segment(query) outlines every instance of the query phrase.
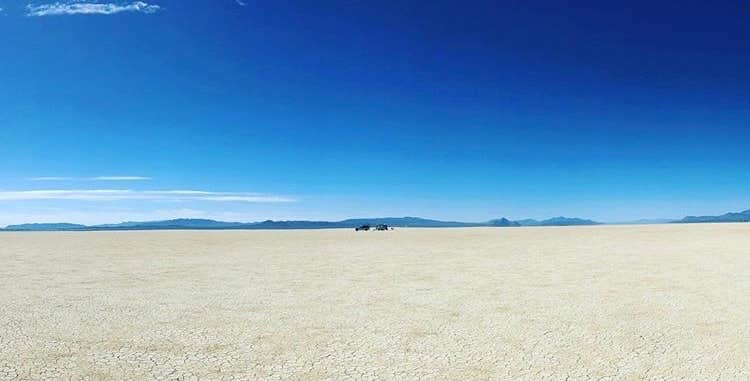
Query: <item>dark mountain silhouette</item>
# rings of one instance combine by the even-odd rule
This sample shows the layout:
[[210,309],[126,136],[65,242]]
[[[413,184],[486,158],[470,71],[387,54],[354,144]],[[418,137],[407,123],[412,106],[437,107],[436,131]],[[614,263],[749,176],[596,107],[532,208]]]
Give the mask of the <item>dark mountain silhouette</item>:
[[597,225],[601,224],[601,223],[586,219],[576,218],[558,217],[553,218],[541,221],[540,226],[567,226],[590,225]]
[[189,219],[184,218],[180,219],[166,220],[160,221],[138,222],[125,222],[117,224],[112,224],[96,225],[89,227],[96,229],[119,228],[163,228],[167,229],[172,228],[202,228],[206,229],[215,228],[219,229],[224,228],[236,228],[245,225],[244,223],[234,222],[225,222],[206,219]]
[[745,211],[733,213],[728,213],[718,216],[688,216],[673,223],[715,223],[738,222],[750,222],[750,210],[745,210]]
[[84,229],[88,226],[84,225],[67,223],[31,223],[27,224],[8,225],[5,230],[24,231],[50,231],[65,230]]
[[487,225],[489,226],[500,227],[518,227],[522,225],[519,222],[515,221],[508,220],[507,218],[502,218],[498,219],[495,219],[488,221]]

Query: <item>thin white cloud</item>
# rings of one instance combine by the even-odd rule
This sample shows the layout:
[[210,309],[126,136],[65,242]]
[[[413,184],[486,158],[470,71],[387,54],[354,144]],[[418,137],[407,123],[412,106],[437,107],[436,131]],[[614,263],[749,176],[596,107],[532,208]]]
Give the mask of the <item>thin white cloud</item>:
[[90,178],[90,180],[99,181],[133,181],[150,180],[150,178],[149,177],[139,176],[100,176],[96,177]]
[[27,180],[32,181],[140,181],[151,180],[151,178],[143,176],[106,176],[84,177],[77,177],[55,176],[44,176],[42,177],[35,177],[27,178]]
[[126,12],[135,12],[149,14],[154,13],[162,9],[160,6],[140,1],[136,1],[131,3],[108,3],[86,2],[57,2],[48,4],[36,5],[27,4],[27,16],[48,16],[71,15],[108,15]]
[[244,1],[240,0],[235,0],[238,5],[245,7],[246,5],[246,3]]
[[225,202],[261,203],[275,203],[296,202],[297,200],[291,197],[241,192],[217,192],[182,190],[150,191],[128,190],[102,189],[98,190],[48,190],[0,191],[0,201],[61,200],[94,201],[146,200],[161,201],[202,201]]

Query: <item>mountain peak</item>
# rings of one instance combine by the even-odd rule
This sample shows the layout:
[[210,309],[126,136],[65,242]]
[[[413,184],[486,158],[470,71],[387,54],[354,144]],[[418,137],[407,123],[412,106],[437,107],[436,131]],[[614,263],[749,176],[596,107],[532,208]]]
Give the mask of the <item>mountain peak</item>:
[[488,223],[490,226],[501,227],[518,227],[522,225],[516,221],[512,221],[504,217],[503,218],[490,220]]

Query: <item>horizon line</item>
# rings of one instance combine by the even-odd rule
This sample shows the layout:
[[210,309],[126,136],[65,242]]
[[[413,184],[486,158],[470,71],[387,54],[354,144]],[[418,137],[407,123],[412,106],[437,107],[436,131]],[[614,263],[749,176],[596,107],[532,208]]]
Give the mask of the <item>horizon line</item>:
[[[66,221],[11,223],[0,229],[6,229],[11,226],[34,225],[46,225],[65,224],[78,225],[89,228],[130,223],[146,224],[150,223],[174,221],[207,221],[234,224],[261,224],[265,222],[297,222],[320,223],[341,223],[353,220],[411,219],[416,219],[433,222],[478,225],[475,227],[492,227],[491,222],[498,220],[506,219],[510,222],[515,223],[522,221],[548,222],[557,219],[581,220],[593,223],[585,225],[572,225],[576,226],[611,225],[637,225],[642,224],[646,225],[667,224],[681,221],[686,218],[695,216],[686,216],[682,218],[650,218],[622,221],[601,221],[578,217],[557,216],[545,218],[524,218],[514,219],[502,217],[481,221],[471,221],[445,220],[413,216],[387,217],[351,217],[333,220],[319,219],[265,219],[249,221],[229,220],[201,217],[180,217],[161,219],[135,221],[131,220],[124,220],[116,222],[94,223],[79,223]],[[520,227],[529,227],[535,225],[520,225]],[[713,216],[697,216],[701,217],[715,217]]]

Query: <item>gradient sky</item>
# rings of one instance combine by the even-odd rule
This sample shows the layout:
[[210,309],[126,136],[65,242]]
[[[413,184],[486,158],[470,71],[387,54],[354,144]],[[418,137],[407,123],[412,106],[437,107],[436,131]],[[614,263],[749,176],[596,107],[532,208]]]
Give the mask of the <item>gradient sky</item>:
[[750,208],[750,2],[740,1],[567,1],[319,1],[153,0],[113,4],[0,1],[0,224],[61,221],[89,223],[193,217],[248,221],[270,219],[338,219],[352,217],[413,215],[475,222],[495,218],[545,218],[560,215],[615,221],[720,213]]

